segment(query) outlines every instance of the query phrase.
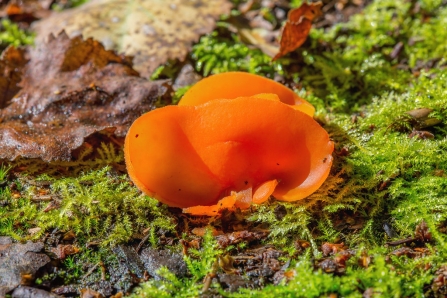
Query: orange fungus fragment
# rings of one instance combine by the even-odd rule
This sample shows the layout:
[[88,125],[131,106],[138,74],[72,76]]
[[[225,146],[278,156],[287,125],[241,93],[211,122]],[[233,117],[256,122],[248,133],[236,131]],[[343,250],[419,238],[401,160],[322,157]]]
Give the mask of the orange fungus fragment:
[[292,106],[296,109],[300,110],[308,115],[313,116],[315,110],[313,106],[305,100],[300,97],[290,89],[279,83],[269,79],[253,74],[241,72],[229,72],[211,76],[200,81],[187,91],[178,104],[180,106],[193,106],[217,99],[232,99],[240,97],[248,97],[263,94],[273,94],[277,96],[281,102]]
[[305,198],[318,189],[328,176],[331,167],[333,146],[327,133],[312,117],[314,109],[309,103],[295,95],[292,91],[273,81],[254,75],[236,72],[216,75],[203,80],[189,90],[178,106],[169,106],[157,109],[143,115],[132,124],[125,141],[125,158],[130,177],[143,192],[171,206],[184,208],[184,212],[199,215],[216,216],[224,210],[247,209],[253,204],[263,203],[272,195],[278,200],[293,201]]

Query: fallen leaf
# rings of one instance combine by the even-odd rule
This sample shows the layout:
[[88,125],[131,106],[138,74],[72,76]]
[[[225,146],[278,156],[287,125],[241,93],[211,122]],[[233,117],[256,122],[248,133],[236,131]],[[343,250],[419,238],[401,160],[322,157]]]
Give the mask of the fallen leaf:
[[46,17],[50,14],[50,10],[51,6],[54,2],[53,0],[12,0],[10,1],[4,1],[7,2],[4,6],[1,0],[0,3],[0,17],[6,17],[16,23],[25,23],[27,27],[32,21]]
[[310,4],[304,3],[298,8],[291,10],[288,15],[288,19],[284,27],[280,43],[280,48],[279,52],[273,59],[273,61],[300,47],[305,41],[309,33],[314,19],[322,14],[321,10],[322,2],[316,2]]
[[71,255],[76,254],[79,252],[79,248],[78,248],[75,246],[70,244],[64,245],[60,244],[56,247],[51,248],[51,252],[55,254],[58,259],[64,260],[67,256]]
[[422,242],[430,242],[434,239],[432,239],[432,234],[427,224],[423,219],[422,222],[417,225],[414,234],[416,239]]
[[[246,2],[238,7],[245,6],[241,12],[241,15],[233,16],[229,17],[226,21],[229,32],[237,33],[240,37],[242,42],[253,46],[259,49],[267,55],[273,58],[279,50],[279,44],[278,39],[280,31],[279,29],[275,30],[275,24],[282,19],[277,20],[276,18],[270,21],[266,19],[266,11],[272,11],[273,9],[270,5],[264,6],[264,4],[269,4],[264,1],[263,0],[262,5],[252,5],[255,3]],[[280,9],[285,14],[285,10]]]
[[21,89],[17,84],[21,81],[21,71],[27,61],[25,58],[25,52],[23,49],[19,49],[11,46],[4,51],[0,57],[0,109],[6,107],[15,94]]
[[70,160],[72,151],[82,145],[86,137],[96,132],[112,132],[119,137],[124,137],[131,123],[141,115],[154,107],[154,101],[164,93],[165,88],[159,83],[148,81],[138,76],[137,72],[132,69],[129,58],[116,55],[110,51],[106,51],[100,43],[91,39],[83,40],[79,37],[71,39],[63,33],[57,37],[28,51],[30,62],[24,67],[22,80],[20,84],[22,88],[9,105],[0,110],[0,158],[12,160],[19,156],[30,158],[40,158],[45,161]]
[[113,49],[124,54],[134,56],[135,69],[140,72],[143,77],[149,77],[156,68],[170,59],[184,59],[191,47],[191,43],[197,41],[199,36],[210,32],[214,29],[215,21],[222,14],[230,13],[231,3],[227,0],[215,0],[211,1],[197,0],[172,0],[168,1],[148,0],[127,1],[117,0],[93,0],[83,6],[55,14],[48,18],[37,23],[35,28],[38,34],[36,41],[38,43],[45,39],[51,33],[57,34],[64,29],[70,37],[81,35],[85,38],[92,37],[104,44],[107,49]]
[[30,241],[24,244],[16,243],[12,243],[11,238],[5,237],[0,237],[0,297],[5,297],[6,294],[21,284],[24,276],[33,278],[38,269],[50,262],[50,258],[46,255],[39,252],[43,249],[44,244],[40,242],[34,243]]
[[348,248],[344,246],[344,243],[336,244],[325,242],[322,246],[321,251],[322,249],[323,256],[327,256],[332,255],[339,252],[347,249]]
[[417,258],[421,257],[422,254],[408,247],[401,247],[391,252],[390,254],[399,257],[404,255],[410,258]]
[[435,273],[435,277],[431,285],[431,289],[435,292],[436,297],[442,297],[446,295],[447,295],[447,266],[445,265],[441,265],[441,266]]
[[83,298],[103,298],[104,296],[100,293],[91,289],[86,288],[88,289],[82,289],[80,290],[81,294],[80,297]]
[[277,45],[275,44],[275,40],[277,36],[277,32],[273,32],[262,28],[252,28],[254,29],[240,28],[239,31],[240,36],[246,41],[260,49],[262,52],[271,57],[275,56],[279,49]]
[[239,243],[245,241],[245,242],[249,242],[262,239],[269,235],[269,231],[260,230],[258,231],[240,231],[216,236],[216,239],[220,247],[224,248],[225,247]]

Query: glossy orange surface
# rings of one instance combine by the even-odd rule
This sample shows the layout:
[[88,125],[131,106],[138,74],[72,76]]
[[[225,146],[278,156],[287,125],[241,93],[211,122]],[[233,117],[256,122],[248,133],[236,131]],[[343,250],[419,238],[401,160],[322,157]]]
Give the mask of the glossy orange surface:
[[[253,76],[240,73],[231,73],[211,77],[201,81],[187,93],[178,106],[169,106],[152,111],[138,118],[129,130],[125,144],[125,156],[129,174],[137,186],[144,192],[171,206],[186,208],[185,212],[200,215],[216,215],[223,209],[247,208],[253,203],[262,203],[272,194],[277,199],[287,201],[299,200],[309,195],[321,186],[329,173],[332,162],[333,145],[326,132],[309,114],[313,114],[313,107],[308,103],[296,97],[292,91],[275,82],[256,76],[269,82],[255,87],[242,88],[244,84],[238,84]],[[220,83],[230,83],[232,75],[239,90],[231,91],[235,84],[220,90],[215,81],[221,77]],[[217,99],[229,96],[232,99]],[[214,101],[211,97],[214,89]]]
[[239,97],[248,97],[264,93],[277,95],[281,102],[295,107],[295,109],[300,110],[310,116],[314,115],[315,110],[313,106],[305,100],[300,97],[290,89],[270,79],[249,73],[241,72],[228,72],[208,77],[200,81],[187,91],[180,101],[178,106],[193,106],[217,99],[233,99]]

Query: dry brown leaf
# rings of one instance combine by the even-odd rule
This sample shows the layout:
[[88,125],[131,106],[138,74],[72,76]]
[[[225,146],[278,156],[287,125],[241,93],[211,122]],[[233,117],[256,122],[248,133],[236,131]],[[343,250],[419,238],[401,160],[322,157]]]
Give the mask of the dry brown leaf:
[[23,49],[18,49],[11,46],[4,51],[0,57],[0,109],[1,109],[8,105],[9,102],[12,98],[21,88],[17,85],[20,82],[22,73],[21,74],[22,67],[26,64],[25,53]]
[[244,241],[249,242],[256,240],[259,240],[268,236],[269,232],[270,231],[264,230],[251,231],[243,230],[245,231],[240,231],[216,236],[216,239],[220,247],[227,247],[227,246],[236,244]]
[[249,43],[255,46],[268,56],[273,57],[278,52],[279,48],[276,44],[275,40],[277,36],[277,31],[273,32],[262,28],[246,29],[248,28],[241,28],[239,31],[240,36]]
[[306,40],[311,28],[313,20],[318,17],[322,14],[321,10],[322,2],[317,2],[309,4],[304,3],[298,8],[291,10],[288,15],[288,19],[284,27],[280,43],[280,50],[278,54],[273,58],[273,61],[300,47]]
[[44,244],[40,242],[35,243],[31,242],[28,242],[24,244],[16,243],[12,243],[11,239],[7,237],[0,237],[0,297],[5,297],[6,294],[18,286],[23,283],[25,277],[27,278],[34,279],[34,275],[38,269],[50,262],[50,258],[46,255],[39,252],[43,249]]
[[82,289],[80,290],[81,294],[80,297],[83,298],[103,298],[104,296],[100,293],[91,289],[86,288],[88,289]]
[[50,14],[50,10],[51,6],[54,2],[53,0],[13,0],[9,1],[0,1],[0,17],[7,17],[11,20],[16,23],[21,23],[27,27],[30,23],[38,19],[46,17]]
[[110,51],[106,51],[102,45],[91,39],[84,41],[79,37],[70,40],[65,33],[29,51],[29,62],[24,69],[21,84],[22,90],[17,94],[9,105],[0,110],[0,158],[12,160],[19,156],[30,158],[41,158],[45,161],[62,160],[70,160],[72,151],[83,144],[85,137],[100,131],[114,131],[115,136],[124,137],[131,123],[139,116],[153,108],[154,101],[165,92],[165,88],[159,83],[151,82],[138,76],[137,72],[132,69],[129,58],[118,56]]
[[210,32],[214,29],[215,21],[222,14],[229,13],[231,6],[228,0],[172,0],[168,1],[150,0],[137,0],[133,1],[117,0],[93,0],[80,7],[59,13],[37,23],[35,28],[38,33],[37,42],[42,41],[51,33],[59,33],[63,28],[70,37],[82,34],[84,38],[91,37],[103,43],[106,48],[135,57],[133,61],[136,69],[144,77],[149,77],[156,68],[170,59],[184,59],[191,47],[191,43],[198,40],[199,36]]

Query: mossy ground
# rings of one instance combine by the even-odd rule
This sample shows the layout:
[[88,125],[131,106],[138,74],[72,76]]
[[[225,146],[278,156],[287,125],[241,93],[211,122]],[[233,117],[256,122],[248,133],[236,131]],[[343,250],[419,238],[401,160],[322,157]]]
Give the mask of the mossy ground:
[[[231,294],[212,282],[209,290],[227,297],[316,297],[334,295],[342,297],[361,297],[368,293],[375,297],[432,297],[439,294],[432,284],[437,270],[446,263],[447,251],[447,137],[447,4],[440,0],[376,0],[348,22],[325,29],[313,29],[307,42],[297,51],[277,62],[271,63],[266,55],[243,44],[236,35],[222,32],[222,28],[201,39],[194,47],[190,58],[199,73],[205,75],[233,70],[249,71],[271,77],[279,75],[317,108],[317,119],[329,133],[336,145],[333,168],[325,184],[308,199],[295,203],[269,202],[239,216],[246,225],[267,228],[271,232],[263,244],[273,244],[287,252],[291,261],[288,269],[295,274],[289,281],[256,290],[246,289]],[[104,257],[110,246],[131,241],[150,231],[148,244],[157,247],[159,235],[169,233],[175,237],[189,239],[187,234],[180,235],[177,217],[164,206],[140,194],[127,178],[113,170],[123,164],[122,157],[112,146],[99,148],[96,160],[86,158],[88,152],[70,164],[43,165],[33,161],[5,162],[0,170],[0,177],[8,182],[0,187],[0,235],[9,235],[17,239],[38,239],[52,229],[75,232],[79,246],[92,242],[100,243],[102,252],[95,252],[85,249],[65,262],[67,283],[86,273],[83,267],[75,264],[91,257],[93,263]],[[194,297],[202,294],[203,279],[209,272],[219,270],[214,264],[218,255],[225,252],[216,249],[215,240],[208,233],[200,249],[186,258],[191,278],[180,280],[167,270],[162,270],[163,280],[146,282],[133,293],[139,297]],[[347,263],[345,272],[338,274],[324,272],[315,265],[322,256],[320,245],[325,242],[341,243],[355,251]],[[385,246],[386,242],[411,237],[417,225],[425,221],[432,236],[431,241],[425,244],[425,253],[415,258],[390,253],[396,248]],[[432,109],[427,117],[439,120],[436,125],[424,127],[405,112],[420,108]],[[44,195],[55,196],[59,205],[44,213],[50,203],[38,198]],[[307,241],[311,245],[302,251],[296,246],[297,240]],[[358,263],[365,255],[372,260],[368,267]],[[226,249],[225,253],[236,253],[241,247]],[[279,219],[275,212],[279,207],[284,215]],[[172,249],[181,249],[177,240]],[[29,228],[40,228],[30,235]],[[50,182],[41,187],[38,181]],[[167,67],[157,74],[168,73]],[[2,177],[12,165],[12,171]]]

